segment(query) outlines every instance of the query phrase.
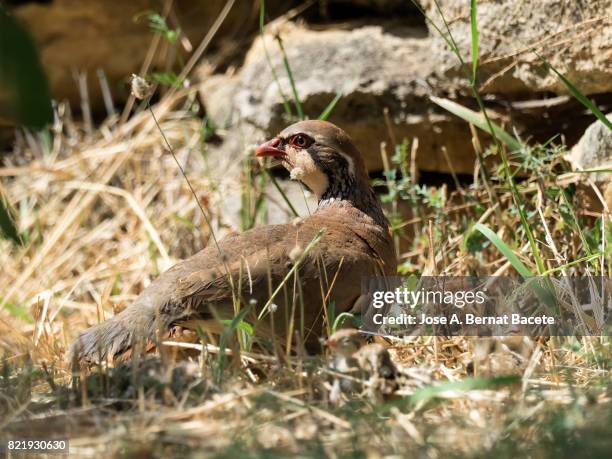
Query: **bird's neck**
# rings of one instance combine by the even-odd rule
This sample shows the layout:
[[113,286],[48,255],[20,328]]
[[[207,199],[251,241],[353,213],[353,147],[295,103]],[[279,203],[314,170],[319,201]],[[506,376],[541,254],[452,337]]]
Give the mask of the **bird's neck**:
[[348,174],[343,177],[329,177],[329,184],[327,189],[319,199],[317,209],[324,209],[332,205],[346,203],[359,210],[370,217],[379,226],[386,229],[388,226],[388,222],[384,214],[381,206],[372,188],[367,180],[357,179],[353,176]]

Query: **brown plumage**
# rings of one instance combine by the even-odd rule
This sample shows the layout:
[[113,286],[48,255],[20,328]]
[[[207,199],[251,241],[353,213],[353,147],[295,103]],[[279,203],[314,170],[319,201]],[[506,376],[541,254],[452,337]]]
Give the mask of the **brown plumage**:
[[[289,224],[258,227],[237,235],[229,236],[219,241],[219,250],[214,243],[185,261],[180,262],[153,281],[132,305],[109,320],[83,332],[73,346],[73,354],[79,361],[90,362],[124,353],[137,341],[143,339],[155,340],[158,332],[193,320],[228,319],[235,316],[234,305],[238,296],[242,307],[255,304],[246,320],[255,324],[257,333],[283,335],[288,328],[287,323],[293,319],[296,330],[301,328],[300,308],[294,309],[293,279],[287,283],[286,292],[281,292],[273,301],[278,307],[274,313],[274,331],[268,316],[257,322],[256,317],[276,286],[280,284],[296,260],[295,254],[306,248],[321,229],[325,229],[320,241],[303,259],[298,270],[304,307],[304,328],[307,332],[307,340],[314,342],[323,332],[324,300],[334,303],[336,314],[362,308],[364,301],[360,301],[362,276],[395,274],[396,261],[386,219],[371,187],[362,158],[347,134],[331,123],[320,121],[303,121],[289,127],[256,150],[257,156],[274,156],[280,159],[285,167],[317,195],[318,207],[311,215]],[[227,274],[229,270],[234,286],[234,296]]]
[[398,372],[386,347],[379,343],[366,343],[366,336],[360,330],[352,329],[341,329],[330,336],[326,343],[331,352],[330,368],[337,373],[344,373],[352,378],[334,376],[330,391],[330,401],[335,404],[342,404],[344,400],[342,393],[354,393],[363,390],[372,400],[382,401],[384,397],[392,394],[398,389]]

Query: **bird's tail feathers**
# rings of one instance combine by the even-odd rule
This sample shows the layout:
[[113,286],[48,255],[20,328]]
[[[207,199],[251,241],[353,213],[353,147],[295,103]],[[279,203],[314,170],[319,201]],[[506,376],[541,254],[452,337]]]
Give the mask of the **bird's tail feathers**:
[[159,331],[166,330],[167,324],[151,309],[132,306],[110,319],[82,332],[72,346],[70,356],[72,362],[84,364],[91,364],[104,361],[108,358],[114,359],[132,349],[136,349],[147,341],[155,341]]

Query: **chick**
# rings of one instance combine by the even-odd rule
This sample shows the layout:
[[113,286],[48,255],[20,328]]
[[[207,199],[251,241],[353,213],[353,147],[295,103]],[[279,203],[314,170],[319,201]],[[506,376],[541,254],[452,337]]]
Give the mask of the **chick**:
[[395,366],[386,347],[378,343],[372,343],[364,346],[353,355],[361,369],[371,375],[375,375],[381,378],[387,379],[391,379],[395,378],[397,371]]
[[357,360],[353,356],[360,348],[366,344],[365,336],[359,330],[353,329],[341,329],[333,334],[327,339],[326,344],[331,353],[331,361],[329,365],[331,369],[335,372],[344,374],[346,377],[339,376],[334,377],[330,391],[330,401],[336,405],[343,404],[342,393],[353,393],[361,390],[361,384],[355,378],[361,379],[360,371]]
[[357,370],[357,362],[353,356],[360,348],[366,344],[365,336],[358,329],[341,329],[330,336],[326,343],[331,352],[332,357],[331,368],[339,372],[345,373]]
[[390,395],[396,391],[398,387],[397,376],[397,368],[393,363],[387,348],[378,343],[371,343],[360,348],[353,356],[359,367],[367,376],[367,380],[365,384],[365,390],[368,396],[374,401],[380,401],[385,396]]

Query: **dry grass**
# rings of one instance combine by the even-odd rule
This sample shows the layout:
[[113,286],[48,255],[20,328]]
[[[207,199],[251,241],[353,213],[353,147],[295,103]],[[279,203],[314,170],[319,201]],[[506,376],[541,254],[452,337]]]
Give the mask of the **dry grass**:
[[[29,243],[22,249],[0,240],[1,294],[0,348],[4,356],[0,393],[0,430],[3,438],[24,436],[69,437],[74,456],[196,457],[288,456],[375,457],[411,454],[429,457],[492,456],[572,457],[577,452],[599,458],[610,452],[611,398],[609,337],[558,338],[539,341],[526,340],[426,337],[386,343],[404,376],[395,397],[383,401],[365,393],[349,396],[344,406],[329,403],[330,372],[323,357],[291,357],[279,360],[270,355],[244,353],[221,368],[214,347],[191,351],[168,345],[161,358],[150,356],[129,365],[73,375],[66,360],[66,349],[78,332],[126,307],[159,272],[206,245],[210,235],[196,204],[146,110],[121,126],[108,122],[88,138],[65,112],[54,127],[51,145],[31,139],[22,145],[32,159],[25,164],[1,169],[2,185],[18,209],[20,228]],[[504,182],[492,180],[489,189],[482,183],[448,194],[443,186],[417,195],[418,213],[408,222],[395,220],[404,272],[501,274],[513,268],[494,248],[479,241],[471,251],[463,245],[468,224],[477,220],[502,228],[501,236],[514,242],[522,240],[517,221]],[[154,108],[162,128],[188,173],[219,235],[237,230],[222,209],[226,198],[246,186],[240,163],[209,168],[201,121],[192,113],[193,91],[184,90],[165,98]],[[557,156],[546,163],[549,175],[542,178],[535,173],[524,181],[523,194],[534,207],[534,229],[548,230],[552,241],[539,243],[550,268],[581,257],[584,249],[576,228],[567,227],[554,202],[543,199],[538,184],[557,180],[552,171],[560,165]],[[599,211],[585,208],[578,218],[591,229],[610,220]],[[570,273],[595,273],[594,265],[582,264],[569,269]],[[599,274],[609,273],[609,261],[602,256]],[[533,267],[533,256],[521,249],[523,262]],[[175,336],[174,341],[190,341],[188,334]],[[434,220],[436,232],[427,223]]]

